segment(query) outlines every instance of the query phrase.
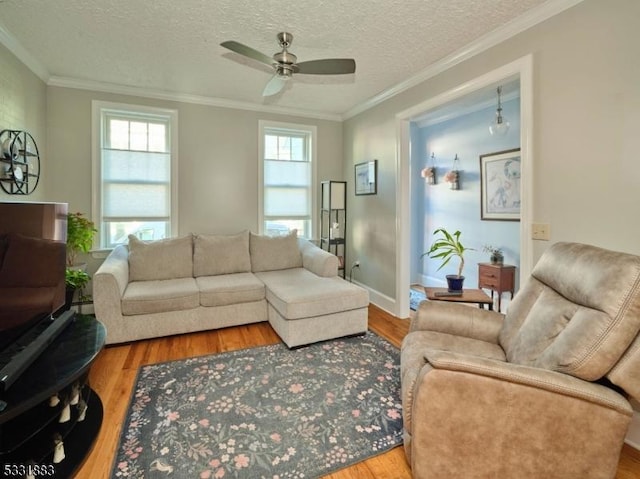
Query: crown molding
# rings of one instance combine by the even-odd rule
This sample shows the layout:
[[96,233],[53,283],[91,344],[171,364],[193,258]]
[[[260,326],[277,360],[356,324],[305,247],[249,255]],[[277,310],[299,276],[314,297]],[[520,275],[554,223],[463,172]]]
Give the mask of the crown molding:
[[45,83],[47,82],[50,76],[48,69],[38,60],[29,53],[0,22],[0,43],[2,44],[28,68]]
[[[423,128],[431,126],[461,117],[469,115],[473,113],[487,109],[491,107],[495,111],[496,107],[496,99],[489,99],[481,102],[477,102],[469,106],[463,107],[458,106],[454,109],[443,114],[427,115],[423,118],[415,120],[415,123],[418,128]],[[502,95],[502,104],[506,103],[512,100],[519,99],[520,95],[519,90],[506,95]]]
[[482,37],[474,42],[433,64],[412,77],[382,92],[342,114],[334,114],[318,111],[271,106],[231,100],[135,87],[109,83],[88,81],[65,77],[51,76],[47,68],[23,47],[0,22],[0,42],[46,84],[52,86],[89,90],[157,99],[276,114],[332,121],[343,121],[353,117],[431,78],[476,55],[578,4],[584,0],[551,0],[546,3],[525,13],[519,17]]
[[301,109],[262,105],[254,103],[187,94],[129,86],[104,82],[89,81],[66,77],[52,76],[47,83],[50,86],[95,91],[178,102],[226,108],[261,112],[331,121],[342,121],[341,115]]
[[104,82],[90,81],[67,77],[52,76],[44,65],[29,53],[11,33],[0,23],[0,43],[2,44],[48,86],[52,86],[95,91],[163,100],[180,102],[251,111],[331,121],[342,121],[342,115],[309,110],[263,105],[255,103],[245,102],[202,96],[142,88]]
[[434,63],[414,76],[382,92],[348,111],[341,116],[343,120],[349,119],[449,69],[462,62],[469,59],[550,18],[582,2],[584,0],[552,0],[536,8],[532,9],[495,30],[486,34],[472,43]]

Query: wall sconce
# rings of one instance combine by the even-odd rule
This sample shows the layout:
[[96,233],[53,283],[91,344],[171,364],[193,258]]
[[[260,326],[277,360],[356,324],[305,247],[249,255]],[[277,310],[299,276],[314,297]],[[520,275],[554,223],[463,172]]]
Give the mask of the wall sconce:
[[421,177],[425,178],[426,183],[432,185],[436,184],[436,177],[435,156],[433,151],[430,158],[430,163],[426,167],[421,170]]
[[453,190],[460,190],[460,185],[459,178],[460,180],[459,159],[456,153],[451,170],[445,174],[444,179],[445,182],[449,183],[449,188]]
[[509,122],[502,116],[501,95],[502,87],[498,86],[497,90],[498,100],[498,106],[496,112],[496,117],[489,127],[490,135],[505,135],[507,132],[510,126]]

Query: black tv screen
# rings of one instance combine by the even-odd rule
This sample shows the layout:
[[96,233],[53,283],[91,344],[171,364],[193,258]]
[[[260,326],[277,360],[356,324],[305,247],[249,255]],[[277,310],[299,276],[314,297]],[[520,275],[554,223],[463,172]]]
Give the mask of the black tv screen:
[[0,352],[31,327],[46,317],[50,317],[64,305],[67,216],[68,205],[63,203],[0,202]]

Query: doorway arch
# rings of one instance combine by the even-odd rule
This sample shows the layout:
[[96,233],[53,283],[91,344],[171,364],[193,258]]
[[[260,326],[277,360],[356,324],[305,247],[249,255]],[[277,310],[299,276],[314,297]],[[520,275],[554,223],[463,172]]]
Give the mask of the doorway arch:
[[438,107],[480,90],[507,80],[520,79],[520,141],[522,168],[521,173],[521,194],[522,200],[520,226],[520,283],[529,276],[533,265],[533,247],[531,239],[530,228],[533,217],[533,147],[532,142],[533,120],[533,62],[532,55],[528,55],[447,91],[401,112],[396,115],[396,142],[397,146],[396,163],[396,296],[394,315],[403,318],[409,317],[410,260],[410,240],[411,228],[410,201],[411,197],[410,164],[410,125],[411,121]]

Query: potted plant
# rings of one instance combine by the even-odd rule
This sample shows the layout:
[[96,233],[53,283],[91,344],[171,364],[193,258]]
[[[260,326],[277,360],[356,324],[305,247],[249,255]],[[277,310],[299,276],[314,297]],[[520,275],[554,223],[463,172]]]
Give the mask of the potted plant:
[[504,256],[501,248],[497,248],[490,245],[486,245],[482,247],[484,252],[490,253],[490,260],[491,264],[503,264],[504,260]]
[[81,252],[85,253],[89,252],[93,244],[93,239],[97,230],[94,223],[79,212],[74,213],[68,213],[67,218],[67,266],[75,266],[77,255]]
[[67,214],[67,265],[65,273],[66,296],[65,309],[70,309],[76,289],[82,290],[91,278],[86,271],[86,264],[76,264],[77,255],[81,252],[85,253],[89,252],[93,244],[93,240],[94,236],[97,231],[93,222],[85,217],[79,212]]
[[[90,279],[90,275],[81,269],[77,269],[67,268],[65,274],[65,284],[66,288],[65,293],[65,303],[64,310],[69,310],[73,302],[73,300],[76,290],[81,290],[86,286]],[[79,297],[80,300],[87,299],[84,297]]]
[[427,255],[431,258],[443,260],[438,271],[448,264],[451,259],[455,257],[459,257],[458,275],[446,275],[449,292],[462,291],[464,278],[462,274],[464,266],[464,253],[474,249],[463,246],[460,240],[461,231],[456,231],[452,234],[448,232],[445,228],[439,228],[434,231],[433,235],[442,235],[432,243],[429,250],[421,255],[422,258]]

